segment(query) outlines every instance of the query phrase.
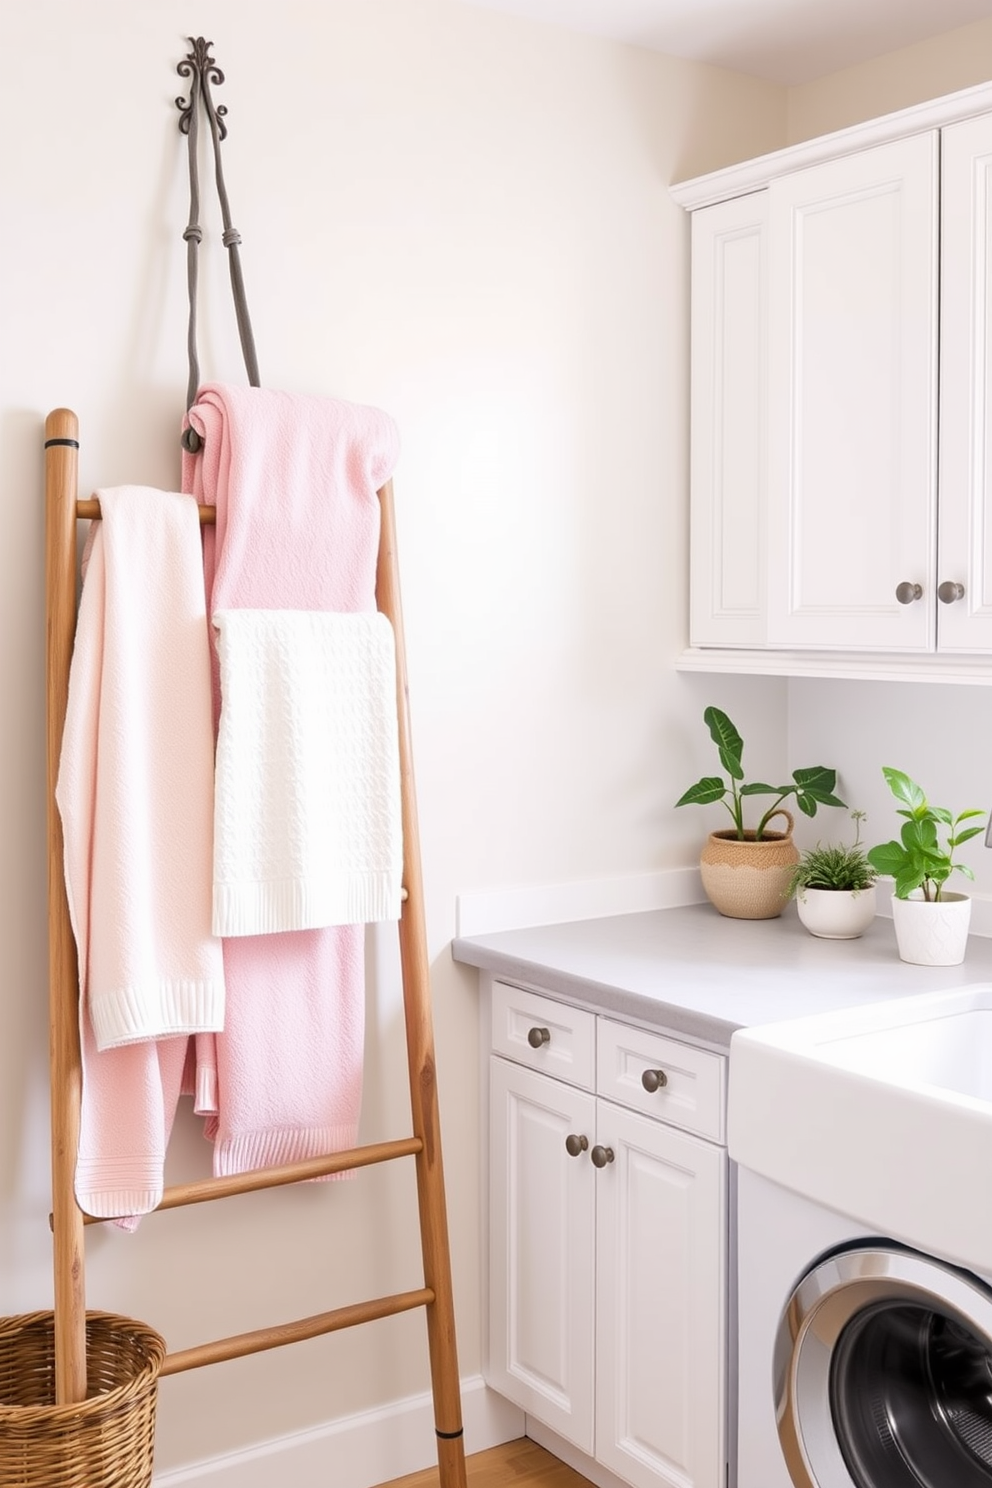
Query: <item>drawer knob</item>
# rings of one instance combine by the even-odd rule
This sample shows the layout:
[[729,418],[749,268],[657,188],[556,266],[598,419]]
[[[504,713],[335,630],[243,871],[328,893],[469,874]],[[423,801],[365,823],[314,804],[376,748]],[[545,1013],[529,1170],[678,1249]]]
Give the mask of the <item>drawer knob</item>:
[[568,1155],[572,1157],[577,1157],[587,1150],[589,1145],[586,1135],[570,1134],[565,1138],[565,1145]]
[[900,604],[907,605],[919,600],[922,596],[923,591],[921,586],[917,583],[912,583],[908,581],[903,581],[896,587],[895,596]]
[[664,1070],[658,1069],[647,1069],[642,1072],[641,1082],[644,1089],[649,1093],[654,1093],[668,1085],[668,1077]]
[[951,604],[963,598],[965,592],[964,587],[961,583],[948,580],[940,584],[937,591],[939,600],[945,604]]
[[615,1160],[614,1149],[597,1144],[592,1149],[590,1155],[593,1165],[598,1168],[603,1168]]
[[548,1028],[535,1026],[530,1029],[527,1036],[528,1042],[531,1047],[535,1049],[539,1049],[543,1046],[550,1043],[551,1034]]

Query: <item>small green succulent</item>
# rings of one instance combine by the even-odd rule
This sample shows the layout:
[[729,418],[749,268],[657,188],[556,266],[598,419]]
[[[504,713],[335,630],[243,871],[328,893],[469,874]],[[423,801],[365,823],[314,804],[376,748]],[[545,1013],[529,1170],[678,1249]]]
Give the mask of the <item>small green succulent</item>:
[[878,873],[860,842],[860,828],[866,813],[857,810],[850,813],[855,825],[855,838],[852,844],[817,845],[803,852],[791,875],[786,897],[802,896],[804,889],[856,892],[869,888],[875,883]]

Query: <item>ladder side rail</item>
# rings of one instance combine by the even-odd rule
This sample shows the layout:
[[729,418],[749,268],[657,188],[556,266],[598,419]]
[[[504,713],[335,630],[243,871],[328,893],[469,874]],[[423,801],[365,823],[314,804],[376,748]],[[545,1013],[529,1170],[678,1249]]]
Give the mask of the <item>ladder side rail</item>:
[[391,622],[395,637],[403,844],[403,881],[408,894],[398,923],[413,1132],[424,1140],[416,1165],[421,1242],[425,1284],[435,1295],[426,1312],[437,1443],[440,1488],[465,1488],[466,1480],[462,1418],[440,1130],[435,1051],[430,1001],[429,959],[424,914],[423,885],[412,754],[408,684],[399,577],[392,481],[388,481],[379,492],[381,519],[376,586],[377,607]]
[[58,408],[49,414],[45,427],[46,546],[46,710],[49,980],[49,1039],[51,1070],[51,1117],[55,1366],[57,1404],[75,1404],[87,1398],[84,1240],[83,1217],[75,1199],[74,1176],[80,1126],[82,1077],[78,1019],[78,968],[64,880],[62,828],[55,795],[68,693],[68,679],[76,625],[76,509],[78,466],[78,421],[73,411]]

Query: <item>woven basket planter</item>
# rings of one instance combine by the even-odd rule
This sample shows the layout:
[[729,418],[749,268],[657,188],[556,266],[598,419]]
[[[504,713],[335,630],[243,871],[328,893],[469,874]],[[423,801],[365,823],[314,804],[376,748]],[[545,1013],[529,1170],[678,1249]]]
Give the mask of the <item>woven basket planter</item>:
[[710,834],[699,857],[703,888],[714,907],[727,917],[745,919],[773,918],[781,914],[786,904],[792,869],[800,856],[792,840],[793,818],[783,807],[775,814],[786,818],[788,825],[786,833],[767,831],[761,840],[755,841],[753,830],[746,831],[744,840],[738,839],[733,831],[718,831]]
[[0,1319],[0,1488],[147,1488],[151,1484],[158,1377],[166,1352],[163,1338],[145,1325],[125,1317],[95,1311],[86,1314],[88,1399],[76,1405],[55,1405],[55,1359],[53,1313],[42,1312]]

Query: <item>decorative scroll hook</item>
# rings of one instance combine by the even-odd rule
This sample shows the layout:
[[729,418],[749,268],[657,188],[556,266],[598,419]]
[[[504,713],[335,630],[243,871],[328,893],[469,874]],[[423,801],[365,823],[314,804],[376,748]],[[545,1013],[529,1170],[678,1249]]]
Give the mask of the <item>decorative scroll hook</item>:
[[198,92],[202,92],[207,113],[216,123],[220,141],[226,138],[227,130],[223,121],[228,111],[226,105],[214,106],[210,90],[210,84],[223,85],[226,76],[209,53],[213,43],[201,37],[195,38],[189,37],[188,41],[193,49],[177,66],[176,71],[182,78],[192,78],[189,100],[180,96],[176,98],[176,105],[181,111],[179,126],[182,133],[189,134]]

